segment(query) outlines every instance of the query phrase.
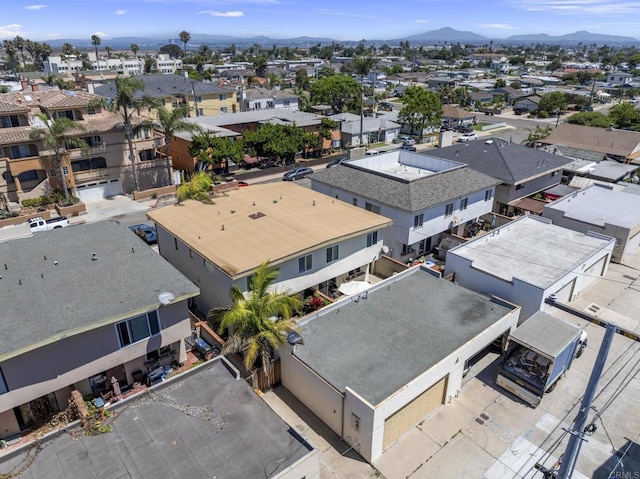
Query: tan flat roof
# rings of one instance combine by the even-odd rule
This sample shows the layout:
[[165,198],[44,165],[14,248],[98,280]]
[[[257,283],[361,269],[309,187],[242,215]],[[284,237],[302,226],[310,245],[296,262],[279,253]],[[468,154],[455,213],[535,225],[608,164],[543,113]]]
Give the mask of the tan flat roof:
[[226,192],[214,199],[214,205],[190,200],[149,212],[147,216],[202,256],[232,277],[238,277],[250,272],[268,259],[273,264],[277,264],[327,245],[331,245],[348,238],[374,231],[392,224],[393,220],[289,182],[278,182],[259,185],[255,185]]

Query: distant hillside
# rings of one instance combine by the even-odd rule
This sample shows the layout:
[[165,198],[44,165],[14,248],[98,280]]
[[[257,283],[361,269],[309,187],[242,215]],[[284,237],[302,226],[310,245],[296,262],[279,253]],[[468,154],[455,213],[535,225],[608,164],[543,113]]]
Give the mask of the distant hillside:
[[481,42],[485,42],[489,40],[488,38],[469,31],[459,31],[445,26],[444,28],[410,36],[404,38],[405,40],[414,41],[458,42],[472,42],[476,43]]
[[602,44],[606,43],[629,44],[634,44],[640,41],[633,37],[592,33],[585,31],[579,31],[569,34],[557,36],[553,36],[546,34],[540,34],[518,35],[511,36],[506,39],[508,41],[526,42],[559,43],[584,43],[589,44],[593,43]]

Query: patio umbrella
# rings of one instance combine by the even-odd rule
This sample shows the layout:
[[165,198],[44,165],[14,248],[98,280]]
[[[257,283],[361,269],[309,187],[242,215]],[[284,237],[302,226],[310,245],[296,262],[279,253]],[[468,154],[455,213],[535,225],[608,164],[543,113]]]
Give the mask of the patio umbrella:
[[118,381],[116,377],[112,375],[111,382],[111,383],[114,395],[116,397],[119,399],[121,395],[121,389]]
[[352,281],[350,282],[342,283],[338,289],[339,292],[346,296],[352,296],[360,293],[366,290],[371,286],[370,283],[363,281]]

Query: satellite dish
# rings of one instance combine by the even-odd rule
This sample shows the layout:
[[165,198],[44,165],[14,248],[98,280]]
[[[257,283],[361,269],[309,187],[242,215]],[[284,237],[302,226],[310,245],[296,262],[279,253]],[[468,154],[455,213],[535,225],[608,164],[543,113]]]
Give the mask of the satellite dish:
[[169,292],[163,292],[158,295],[158,299],[162,305],[167,305],[171,303],[175,300],[175,296],[173,293]]
[[287,340],[290,345],[294,346],[300,344],[300,345],[304,344],[303,338],[296,332],[292,331],[287,336]]
[[383,253],[388,254],[389,252],[390,251],[388,246],[384,245],[383,244],[382,249]]

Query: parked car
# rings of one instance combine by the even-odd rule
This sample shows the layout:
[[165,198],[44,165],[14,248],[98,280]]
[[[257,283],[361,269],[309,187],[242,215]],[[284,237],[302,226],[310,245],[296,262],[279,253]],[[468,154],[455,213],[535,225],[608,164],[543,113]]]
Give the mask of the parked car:
[[473,132],[473,128],[471,126],[465,125],[460,125],[456,127],[455,130],[456,131],[460,133],[471,133]]
[[250,185],[247,182],[243,181],[238,181],[238,186],[239,188],[243,187],[247,187]]
[[411,145],[404,144],[398,149],[412,152],[416,152],[417,151],[416,147]]
[[302,167],[300,168],[296,168],[291,170],[284,174],[283,181],[294,181],[305,177],[313,173],[313,169],[306,167]]
[[410,144],[411,145],[415,144],[415,140],[413,138],[406,136],[399,136],[394,139],[393,142],[396,143]]
[[148,244],[153,244],[157,243],[157,232],[155,226],[151,226],[144,224],[134,225],[128,227],[132,231],[144,241]]
[[28,222],[30,228],[32,232],[48,231],[55,229],[64,228],[70,226],[70,223],[67,217],[61,216],[63,217],[59,217],[47,220],[41,217],[37,217],[31,218]]
[[365,153],[366,156],[371,156],[380,154],[379,150],[371,149],[369,151],[368,149]]
[[583,106],[580,111],[583,112],[590,112],[594,111],[592,106],[590,105],[585,105],[587,106]]
[[478,138],[476,133],[466,133],[457,138],[459,143],[460,142],[467,142],[477,140]]
[[342,158],[337,158],[328,163],[326,166],[327,169],[330,168],[337,166],[341,164],[349,158],[344,157],[340,157]]

